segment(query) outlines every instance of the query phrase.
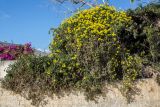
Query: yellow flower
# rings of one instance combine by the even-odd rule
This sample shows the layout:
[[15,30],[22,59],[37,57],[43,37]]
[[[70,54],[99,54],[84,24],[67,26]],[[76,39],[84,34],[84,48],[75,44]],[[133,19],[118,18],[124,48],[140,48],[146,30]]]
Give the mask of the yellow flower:
[[64,62],[62,65],[62,68],[65,68],[66,66],[66,64]]
[[54,58],[53,63],[57,63],[57,60],[55,59]]
[[50,65],[50,62],[48,62],[46,63]]
[[117,38],[113,38],[114,43],[116,40],[117,42]]
[[71,59],[75,60],[77,57],[77,55],[74,55]]
[[62,52],[60,50],[56,50],[57,54],[58,53]]
[[72,67],[68,66],[70,67],[67,67],[70,71]]
[[112,36],[116,36],[116,34],[114,33],[112,33]]
[[80,66],[79,65],[79,63],[76,63],[76,67]]
[[98,41],[102,41],[104,39],[98,38]]

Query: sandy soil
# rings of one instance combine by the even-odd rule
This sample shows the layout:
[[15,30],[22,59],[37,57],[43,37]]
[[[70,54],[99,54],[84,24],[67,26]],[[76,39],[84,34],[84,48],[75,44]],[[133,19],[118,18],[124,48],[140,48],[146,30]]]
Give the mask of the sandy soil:
[[[49,98],[44,99],[46,100],[48,104],[43,107],[160,107],[160,86],[158,86],[156,82],[152,79],[146,79],[148,80],[140,81],[138,82],[138,86],[140,90],[141,88],[141,94],[137,96],[136,97],[136,101],[129,104],[128,105],[125,99],[121,94],[119,90],[111,86],[107,86],[108,90],[109,89],[108,93],[106,90],[106,97],[104,98],[100,98],[97,103],[91,101],[89,102],[86,101],[83,94],[79,93],[76,96],[74,93],[69,95],[70,96],[65,95],[65,96],[59,99],[60,98],[54,97],[53,99]],[[19,95],[13,93],[13,92],[0,88],[0,107],[34,107],[31,105],[31,101],[29,101],[25,99]]]

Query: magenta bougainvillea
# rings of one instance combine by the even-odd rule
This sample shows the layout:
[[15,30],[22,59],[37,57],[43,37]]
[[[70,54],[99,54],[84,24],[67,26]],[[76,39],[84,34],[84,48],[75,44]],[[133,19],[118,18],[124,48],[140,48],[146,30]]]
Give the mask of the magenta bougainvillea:
[[33,53],[33,49],[31,47],[31,43],[27,43],[23,45],[8,44],[10,45],[2,44],[0,44],[0,60],[14,60],[20,56],[21,55],[25,55],[32,54]]

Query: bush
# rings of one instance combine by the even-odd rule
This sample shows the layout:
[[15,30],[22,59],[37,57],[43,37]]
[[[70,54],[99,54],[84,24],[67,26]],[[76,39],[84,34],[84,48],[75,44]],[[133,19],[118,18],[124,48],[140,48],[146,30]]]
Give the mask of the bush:
[[54,68],[50,67],[49,73],[50,75],[55,74],[54,76],[55,80],[55,84],[61,84],[60,89],[66,89],[64,88],[74,87],[79,88],[85,90],[86,93],[89,99],[93,99],[94,95],[101,93],[101,90],[104,82],[112,82],[118,80],[122,80],[126,89],[131,88],[134,80],[135,80],[141,68],[141,59],[137,56],[130,54],[130,49],[126,49],[126,48],[120,40],[119,34],[119,30],[128,26],[132,23],[131,17],[127,16],[127,14],[123,11],[118,11],[114,8],[106,5],[101,5],[103,6],[98,6],[91,8],[87,10],[84,10],[76,14],[70,18],[66,20],[56,29],[52,29],[53,31],[54,38],[50,46],[52,53]]
[[51,92],[50,90],[52,89],[52,78],[48,78],[47,74],[45,72],[51,62],[51,58],[44,56],[43,57],[39,56],[30,55],[28,56],[23,56],[7,69],[7,74],[2,82],[2,87],[7,88],[5,89],[11,90],[21,95],[29,100],[31,99],[32,100],[32,104],[37,105],[39,105],[43,99],[45,94]]
[[[128,9],[127,14],[132,17],[132,24],[128,27],[124,27],[121,29],[119,29],[118,34],[120,38],[121,43],[123,43],[123,46],[130,50],[130,55],[135,54],[141,57],[142,60],[143,58],[142,64],[143,62],[143,68],[150,66],[154,69],[159,72],[160,70],[156,68],[159,68],[160,58],[160,18],[160,4],[150,4],[143,7],[138,7],[137,9],[133,10],[129,10]],[[150,72],[154,73],[151,71],[145,71],[145,73],[144,73],[139,74],[139,77],[145,77],[145,75],[143,74],[149,74]],[[159,76],[157,76],[157,83],[159,80]]]
[[160,26],[158,23],[160,22],[159,17],[160,19],[160,5],[158,4],[150,4],[144,7],[140,7],[134,10],[128,10],[127,13],[130,17],[131,16],[133,21],[131,25],[127,28],[120,29],[119,33],[118,35],[120,36],[120,40],[124,45],[126,48],[130,50],[131,54],[136,54],[140,56],[144,59],[144,58],[148,60],[148,63],[156,63],[160,61],[160,32]]

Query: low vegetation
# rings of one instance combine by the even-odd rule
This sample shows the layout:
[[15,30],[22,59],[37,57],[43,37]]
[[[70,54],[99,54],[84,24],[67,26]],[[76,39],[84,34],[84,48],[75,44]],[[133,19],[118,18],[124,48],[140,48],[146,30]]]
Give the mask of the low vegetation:
[[45,56],[40,56],[31,55],[27,56],[20,56],[22,57],[13,64],[14,65],[9,66],[7,73],[8,73],[3,82],[2,81],[3,87],[4,87],[22,95],[24,97],[28,99],[28,100],[32,99],[33,102],[31,103],[34,105],[39,105],[43,98],[43,94],[49,93],[52,89],[53,87],[52,81],[53,81],[51,77],[48,77],[46,73],[45,72],[52,60],[49,57]]

